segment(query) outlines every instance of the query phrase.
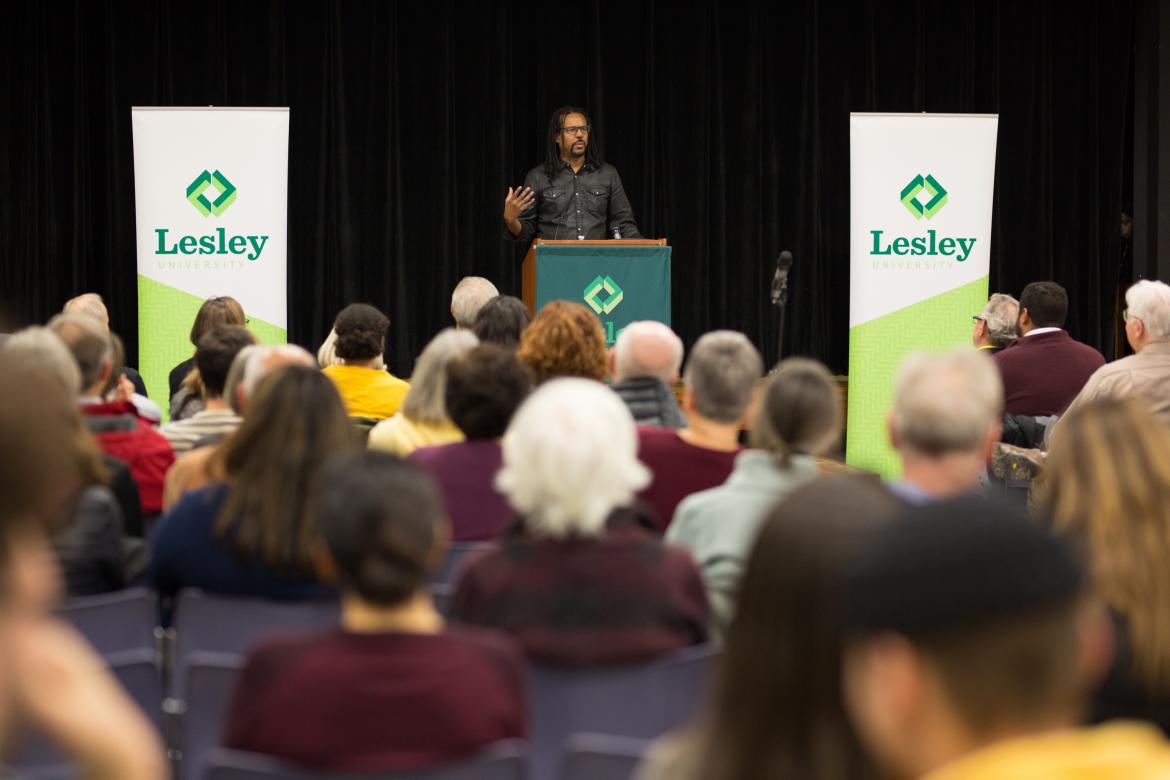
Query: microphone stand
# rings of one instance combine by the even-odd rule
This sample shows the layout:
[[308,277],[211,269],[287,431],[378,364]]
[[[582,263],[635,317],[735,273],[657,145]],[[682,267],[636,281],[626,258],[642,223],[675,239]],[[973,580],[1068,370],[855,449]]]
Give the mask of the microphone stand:
[[786,307],[788,299],[788,276],[792,261],[791,254],[786,251],[781,253],[771,285],[771,303],[778,311],[777,356],[776,365],[783,359],[783,341],[786,317]]

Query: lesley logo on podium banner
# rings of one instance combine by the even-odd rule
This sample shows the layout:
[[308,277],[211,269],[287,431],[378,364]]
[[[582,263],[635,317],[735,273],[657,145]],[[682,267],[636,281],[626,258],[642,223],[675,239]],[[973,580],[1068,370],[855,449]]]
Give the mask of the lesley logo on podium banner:
[[885,420],[892,401],[894,372],[905,357],[913,351],[945,349],[970,343],[971,319],[987,301],[997,125],[996,115],[854,114],[850,118],[851,172],[850,284],[850,326],[847,463],[894,478],[899,472],[899,458],[889,445]]
[[139,310],[139,369],[153,395],[164,398],[170,369],[194,354],[189,335],[199,307],[210,297],[229,296],[239,300],[249,318],[249,327],[263,344],[287,341],[286,262],[289,109],[237,109],[133,108],[132,112],[136,200]]

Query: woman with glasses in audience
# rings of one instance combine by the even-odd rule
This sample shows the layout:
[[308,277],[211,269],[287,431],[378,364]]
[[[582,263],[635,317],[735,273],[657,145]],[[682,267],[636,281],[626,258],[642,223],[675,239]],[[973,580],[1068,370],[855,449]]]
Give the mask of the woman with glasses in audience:
[[649,471],[635,459],[637,444],[633,420],[621,398],[599,382],[561,378],[542,385],[517,411],[503,439],[503,466],[495,483],[523,519],[506,532],[499,547],[467,562],[454,594],[454,617],[464,621],[502,629],[517,637],[531,659],[553,664],[584,665],[641,661],[706,640],[707,606],[698,572],[687,552],[664,544],[628,507],[638,489],[649,481]]
[[420,355],[410,379],[410,387],[400,411],[389,419],[379,423],[372,428],[368,439],[369,447],[405,457],[418,448],[460,441],[465,437],[448,415],[445,403],[445,394],[448,364],[453,360],[466,354],[477,346],[478,340],[470,331],[447,328],[433,338]]
[[[203,409],[202,388],[196,369],[194,356],[173,367],[169,374],[169,416],[172,421],[189,418]],[[199,341],[205,334],[222,325],[246,326],[248,322],[241,304],[234,298],[227,296],[217,296],[205,300],[197,314],[190,333],[190,343],[197,349]]]
[[805,780],[877,780],[877,775],[864,755],[844,709],[840,684],[843,638],[834,618],[837,588],[849,560],[872,527],[893,520],[903,505],[876,481],[863,476],[837,474],[799,487],[769,513],[751,550],[738,595],[739,602],[719,664],[711,705],[694,727],[659,741],[637,775],[637,780],[769,780],[775,777]]
[[1116,649],[1113,666],[1093,699],[1093,721],[1122,718],[1152,721],[1170,734],[1170,497],[1170,429],[1138,398],[1108,398],[1092,401],[1068,414],[1054,431],[1045,468],[1034,489],[1039,507],[1056,529],[1079,542],[1085,552],[1098,595],[1110,609],[1114,621]]
[[355,436],[333,384],[316,369],[286,365],[262,380],[239,428],[215,451],[213,473],[223,473],[226,480],[186,494],[159,523],[151,541],[151,569],[154,582],[162,594],[173,594],[185,587],[226,594],[276,598],[310,598],[330,594],[332,590],[318,581],[311,556],[318,541],[315,506],[322,484],[321,472],[327,458],[355,447]]

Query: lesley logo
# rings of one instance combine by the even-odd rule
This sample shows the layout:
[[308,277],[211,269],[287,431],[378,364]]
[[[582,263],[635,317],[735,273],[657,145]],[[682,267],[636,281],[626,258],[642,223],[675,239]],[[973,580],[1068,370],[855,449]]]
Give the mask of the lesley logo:
[[[925,234],[896,236],[886,239],[884,230],[873,229],[869,231],[872,239],[870,256],[916,256],[953,258],[957,262],[963,262],[972,254],[976,241],[976,237],[962,237],[940,236],[935,228],[927,230]],[[930,174],[916,174],[902,189],[899,196],[902,204],[915,220],[925,219],[929,221],[948,203],[948,191]]]
[[[598,276],[586,286],[583,295],[584,302],[598,315],[609,314],[624,300],[624,292],[609,275],[604,277]],[[598,296],[603,290],[607,295],[605,302],[599,301]]]
[[[230,259],[234,256],[243,256],[251,262],[259,259],[270,236],[265,235],[229,235],[227,229],[219,227],[210,234],[169,237],[170,228],[154,228],[157,239],[156,255],[215,255],[217,260]],[[210,172],[205,169],[186,188],[186,200],[204,216],[220,217],[235,201],[238,193],[237,189],[220,170]],[[215,194],[213,199],[208,199],[208,191],[214,188]]]
[[[187,186],[187,200],[205,217],[212,215],[218,217],[235,201],[237,194],[235,186],[217,169],[213,174],[205,170]],[[218,190],[218,194],[214,201],[208,201],[204,193],[213,186]]]

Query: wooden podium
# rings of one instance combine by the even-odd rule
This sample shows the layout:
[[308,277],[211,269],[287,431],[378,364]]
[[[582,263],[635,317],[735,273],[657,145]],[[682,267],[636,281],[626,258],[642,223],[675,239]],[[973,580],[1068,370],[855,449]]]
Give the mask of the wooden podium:
[[568,240],[550,241],[535,239],[522,265],[522,300],[532,315],[548,301],[560,299],[583,303],[599,317],[611,345],[624,325],[636,320],[655,320],[671,325],[671,249],[665,239],[599,240]]

